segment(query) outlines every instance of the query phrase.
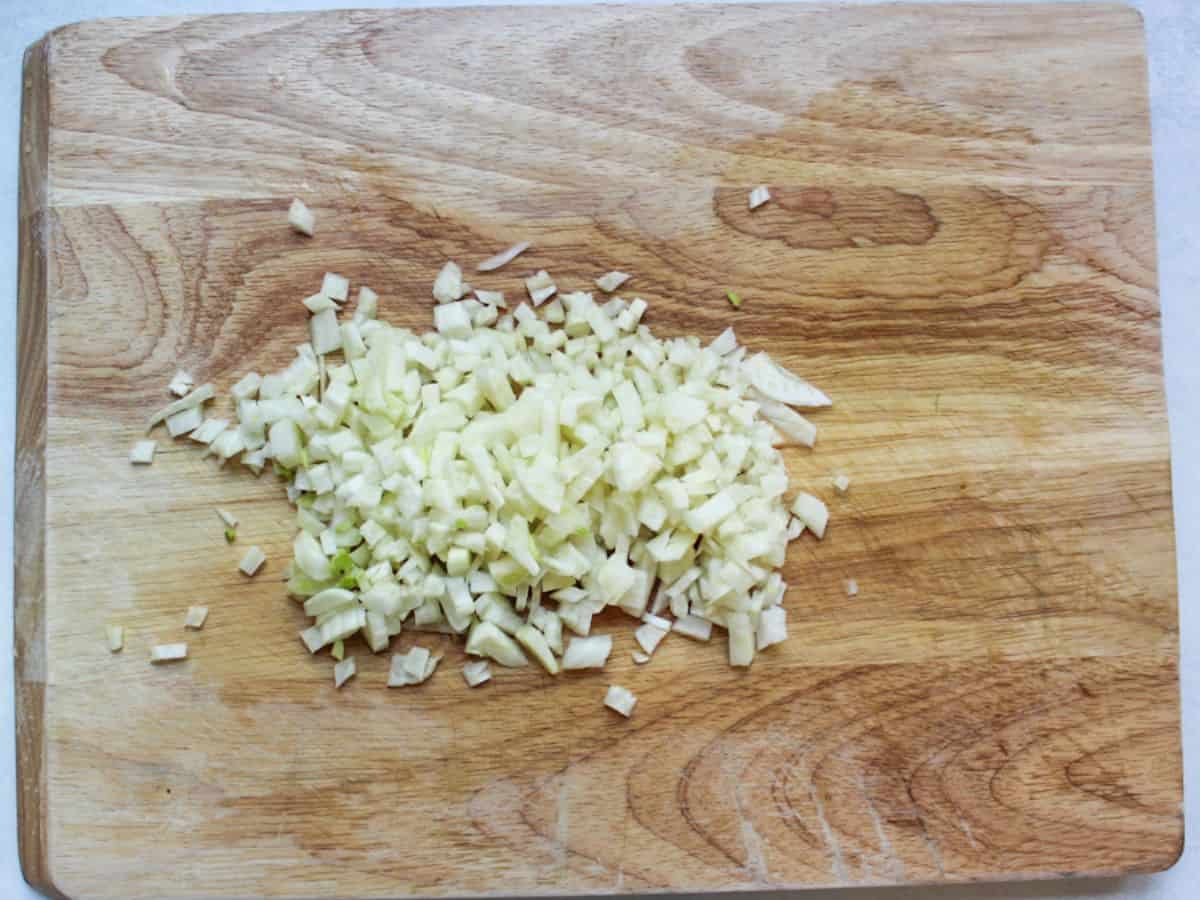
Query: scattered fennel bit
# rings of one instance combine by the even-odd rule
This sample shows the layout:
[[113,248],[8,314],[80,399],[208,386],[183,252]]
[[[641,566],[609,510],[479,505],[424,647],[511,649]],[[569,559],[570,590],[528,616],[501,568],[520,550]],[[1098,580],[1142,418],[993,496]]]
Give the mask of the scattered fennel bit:
[[833,479],[833,484],[838,493],[844,494],[848,491],[850,484],[850,480],[845,474],[838,474]]
[[804,525],[809,530],[819,539],[823,538],[828,520],[828,511],[826,506],[821,500],[810,494],[802,493],[797,495],[792,505],[792,512]]
[[233,514],[222,508],[216,508],[216,513],[223,523],[229,528],[236,528],[239,523],[237,518]]
[[857,582],[855,579],[848,579],[845,584],[846,593],[848,597],[854,597],[858,595],[859,590]]
[[182,660],[186,658],[188,653],[188,648],[186,643],[172,643],[153,646],[151,650],[151,662],[156,664]]
[[492,676],[489,664],[486,660],[472,660],[464,664],[462,671],[464,679],[469,687],[476,687],[490,680]]
[[530,242],[525,241],[514,245],[478,264],[476,269],[481,272],[488,272],[496,270],[506,265],[530,247]]
[[199,630],[203,628],[209,612],[208,607],[204,606],[190,606],[187,612],[185,620],[185,628],[195,630]]
[[637,697],[625,688],[617,685],[610,685],[607,690],[604,700],[604,705],[627,718],[631,716],[637,701]]
[[348,680],[356,675],[357,671],[356,661],[354,657],[349,657],[338,662],[334,668],[334,678],[335,688],[340,689]]
[[729,290],[726,295],[729,302],[735,309],[740,307],[742,303],[742,299],[738,293]]
[[759,185],[750,192],[748,204],[750,210],[754,210],[760,207],[766,203],[771,199],[770,191],[766,185]]
[[248,576],[252,576],[256,574],[264,563],[266,558],[260,548],[252,545],[246,553],[239,564],[239,570]]
[[148,465],[153,463],[156,447],[156,441],[150,440],[143,440],[135,443],[132,448],[129,455],[130,462],[135,465]]
[[299,199],[293,199],[288,212],[288,222],[292,229],[297,232],[311,237],[314,233],[315,217],[311,210]]
[[123,648],[125,630],[123,626],[110,624],[106,626],[106,634],[108,647],[111,653],[120,652]]
[[226,528],[224,531],[224,537],[227,543],[233,544],[237,538],[237,533],[235,528]]
[[629,280],[631,276],[627,273],[619,271],[611,271],[596,279],[597,286],[606,293],[612,293],[618,290],[623,284]]

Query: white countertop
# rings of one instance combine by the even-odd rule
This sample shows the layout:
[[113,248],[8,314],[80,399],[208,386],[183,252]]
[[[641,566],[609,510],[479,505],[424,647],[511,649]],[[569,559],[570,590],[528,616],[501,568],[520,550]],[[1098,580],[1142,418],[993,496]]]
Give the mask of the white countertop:
[[[1187,465],[1200,440],[1200,191],[1200,0],[1135,0],[1145,17],[1150,58],[1160,277],[1168,402],[1171,428],[1181,616],[1187,818],[1190,845],[1200,813],[1197,701],[1200,692],[1200,615],[1189,608],[1200,594],[1200,466]],[[0,0],[0,108],[9,111],[0,133],[0,170],[10,175],[0,182],[0,271],[0,335],[7,364],[0,381],[0,586],[0,646],[12,646],[12,462],[15,412],[16,224],[19,114],[22,54],[26,46],[54,27],[83,19],[104,17],[436,4],[396,2],[313,0],[91,0]],[[1160,900],[1200,896],[1200,850],[1189,849],[1172,871],[1154,876],[936,888],[874,888],[806,893],[813,900],[843,900],[965,900],[1041,898]],[[17,859],[12,665],[0,666],[0,897],[22,900],[39,896],[24,884]],[[461,0],[445,0],[437,5],[463,5]],[[528,5],[546,0],[513,0]],[[476,6],[490,0],[468,0]]]

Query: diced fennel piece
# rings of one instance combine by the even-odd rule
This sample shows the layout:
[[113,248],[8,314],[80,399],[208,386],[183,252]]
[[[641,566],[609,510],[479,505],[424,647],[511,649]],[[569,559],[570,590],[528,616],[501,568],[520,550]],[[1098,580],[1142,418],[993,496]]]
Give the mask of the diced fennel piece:
[[766,185],[759,185],[752,189],[749,195],[748,205],[750,210],[754,210],[760,207],[766,203],[771,199],[770,191]]
[[852,597],[857,596],[859,590],[857,581],[854,579],[848,579],[845,584],[845,587],[847,596]]
[[769,399],[792,406],[805,407],[824,407],[832,405],[830,399],[822,392],[798,376],[781,367],[766,353],[762,352],[741,364],[741,372],[751,385]]
[[635,630],[635,639],[646,654],[652,654],[659,644],[669,631],[652,624],[643,624]]
[[247,576],[251,576],[255,575],[266,561],[266,557],[259,547],[253,545],[247,551],[240,562],[238,567],[241,572]]
[[761,396],[759,400],[759,414],[777,430],[784,440],[784,444],[796,444],[812,448],[816,440],[817,428],[812,422],[786,405]]
[[191,606],[187,611],[184,624],[186,629],[198,630],[202,629],[208,616],[209,610],[207,606]]
[[319,355],[324,355],[341,349],[342,343],[341,334],[337,318],[337,312],[333,309],[325,309],[310,317],[310,333],[312,346],[315,353]]
[[481,272],[491,272],[506,265],[530,247],[530,242],[524,241],[511,246],[507,249],[490,257],[477,265],[477,270]]
[[220,507],[216,508],[216,513],[223,523],[229,528],[236,528],[238,525],[238,520],[233,514],[226,510]]
[[347,657],[336,664],[334,668],[334,678],[335,688],[339,689],[351,678],[357,674],[357,665],[354,657]]
[[843,474],[836,474],[832,480],[834,486],[838,493],[844,494],[848,491],[850,484],[850,478]]
[[378,311],[378,294],[368,286],[360,286],[352,322],[361,326],[369,320],[375,319]]
[[737,347],[737,339],[733,327],[728,327],[709,345],[709,349],[720,356],[724,356],[734,351]]
[[466,646],[466,652],[472,655],[489,657],[501,665],[509,667],[519,667],[527,664],[527,660],[518,643],[506,634],[496,625],[490,622],[477,622],[471,627]]
[[106,626],[106,635],[108,647],[111,653],[115,653],[121,651],[124,645],[124,638],[125,630],[123,626],[110,624]]
[[749,667],[753,661],[755,650],[755,633],[749,614],[742,612],[735,612],[727,616],[729,647],[729,661],[731,666],[740,667]]
[[203,411],[198,407],[192,407],[169,416],[166,420],[166,426],[170,437],[177,437],[189,434],[201,426],[204,420]]
[[467,338],[473,333],[473,327],[470,313],[463,301],[449,302],[437,306],[434,310],[435,327],[437,331],[448,338]]
[[186,658],[188,653],[188,648],[186,643],[157,644],[151,648],[151,662],[156,664],[182,660]]
[[130,452],[129,457],[131,463],[135,465],[148,465],[153,462],[156,446],[156,442],[152,440],[143,440],[135,443]]
[[675,619],[672,625],[672,630],[686,637],[700,641],[708,641],[711,636],[713,622],[689,613]]
[[828,510],[826,506],[821,500],[810,494],[802,492],[795,497],[791,509],[794,515],[819,539],[823,538],[828,520]]
[[492,676],[489,663],[485,660],[473,660],[466,662],[463,666],[462,673],[465,680],[469,687],[476,687],[490,680]]
[[587,637],[575,637],[570,640],[562,659],[562,669],[567,670],[575,670],[591,668],[602,668],[606,663],[612,649],[612,637],[607,634]]
[[555,675],[559,673],[559,664],[548,644],[545,636],[531,625],[524,625],[514,634],[517,640],[546,670],[550,674]]
[[636,696],[626,688],[618,685],[610,685],[605,693],[604,705],[627,718],[631,716],[637,701]]
[[782,605],[776,605],[763,610],[760,614],[757,630],[756,649],[761,650],[787,639],[786,610]]
[[416,685],[422,683],[431,677],[441,657],[433,656],[427,648],[415,646],[405,654],[393,654],[387,687],[399,687]]
[[316,293],[304,299],[303,303],[310,313],[315,314],[328,310],[332,310],[336,312],[339,308],[337,302],[330,297],[323,293]]
[[215,395],[215,388],[213,384],[207,383],[196,388],[192,392],[162,408],[150,418],[147,427],[147,431],[167,418],[185,410],[200,406]]
[[541,270],[524,280],[529,296],[535,307],[539,306],[556,293],[557,288],[551,276],[545,270]]
[[288,223],[294,231],[311,237],[314,233],[315,223],[315,217],[312,211],[299,199],[293,199],[289,207],[288,216]]
[[324,274],[320,293],[342,303],[348,299],[349,281],[346,277],[330,272]]
[[453,302],[458,300],[465,294],[461,268],[452,261],[447,261],[436,277],[433,285],[432,292],[434,299],[440,304]]
[[619,289],[632,276],[623,272],[614,270],[607,273],[596,279],[597,286],[606,293],[612,293]]
[[638,665],[642,665],[650,661],[651,656],[637,650],[632,652],[633,662]]
[[182,370],[176,372],[168,386],[168,391],[178,397],[182,397],[186,395],[194,383],[193,377],[188,373]]

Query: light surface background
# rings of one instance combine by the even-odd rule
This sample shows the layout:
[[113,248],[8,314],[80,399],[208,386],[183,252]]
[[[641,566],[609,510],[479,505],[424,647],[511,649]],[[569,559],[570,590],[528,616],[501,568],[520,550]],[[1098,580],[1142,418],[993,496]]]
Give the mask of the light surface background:
[[[1200,596],[1200,465],[1194,464],[1200,445],[1200,0],[1139,0],[1133,3],[1144,15],[1148,37],[1158,233],[1158,255],[1172,452],[1181,624],[1187,850],[1174,869],[1156,876],[933,888],[875,888],[803,892],[796,900],[947,900],[1097,898],[1108,900],[1171,900],[1200,896],[1200,843],[1192,847],[1200,822],[1200,746],[1197,702],[1200,697],[1200,610],[1192,610]],[[17,205],[21,70],[23,50],[47,31],[83,18],[431,5],[483,5],[490,0],[430,3],[315,0],[187,0],[178,3],[167,0],[0,0],[0,174],[0,359],[5,360],[0,371],[0,647],[12,648],[12,486],[16,367]],[[17,855],[12,664],[0,663],[0,897],[25,900],[39,896],[22,882]],[[524,6],[544,0],[518,0]]]

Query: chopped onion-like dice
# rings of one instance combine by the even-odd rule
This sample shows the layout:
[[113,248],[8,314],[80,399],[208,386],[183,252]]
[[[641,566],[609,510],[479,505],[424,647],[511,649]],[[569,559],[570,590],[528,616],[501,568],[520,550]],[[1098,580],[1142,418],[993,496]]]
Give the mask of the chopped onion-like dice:
[[106,634],[108,645],[110,652],[115,653],[121,651],[124,645],[124,626],[111,625],[106,625]]
[[627,273],[616,271],[611,271],[596,279],[597,286],[606,293],[612,293],[619,289],[631,276]]
[[357,665],[354,657],[348,657],[343,659],[334,666],[334,678],[335,688],[339,689],[351,678],[357,674]]
[[266,560],[265,556],[259,547],[253,545],[246,553],[239,564],[239,570],[248,576],[254,576]]
[[130,452],[129,457],[131,463],[137,465],[148,465],[153,462],[156,446],[156,442],[152,440],[143,440],[135,443]]
[[845,493],[848,491],[850,484],[850,480],[845,474],[838,474],[833,479],[833,484],[836,490],[840,493]]
[[345,277],[335,273],[325,272],[320,293],[339,302],[343,302],[348,299],[349,285],[349,280]]
[[194,407],[198,407],[215,395],[215,389],[213,384],[207,383],[200,386],[182,398],[171,403],[161,409],[150,418],[147,427],[148,432],[157,424],[176,414]]
[[440,271],[434,282],[432,293],[436,301],[440,304],[458,301],[465,293],[460,266],[449,260]]
[[526,288],[535,307],[539,306],[556,293],[557,288],[550,275],[544,269],[525,279]]
[[672,625],[672,630],[686,637],[700,641],[708,641],[711,636],[713,622],[690,613],[676,618]]
[[204,606],[190,606],[187,612],[185,620],[185,628],[195,630],[199,630],[203,628],[209,612],[208,607]]
[[182,397],[186,395],[194,383],[192,376],[188,373],[181,370],[176,372],[168,388],[171,393],[178,397]]
[[847,596],[852,597],[857,596],[859,590],[857,582],[855,579],[848,579],[845,586]]
[[823,539],[828,520],[828,511],[826,506],[821,500],[810,494],[802,492],[796,496],[791,507],[793,514],[819,539]]
[[770,191],[766,185],[759,185],[750,192],[749,199],[749,209],[754,210],[768,202],[771,198]]
[[293,199],[290,205],[288,213],[288,222],[293,230],[308,236],[313,236],[315,223],[315,217],[311,210],[299,199]]
[[182,660],[187,658],[188,648],[186,643],[173,643],[153,646],[151,650],[151,663],[161,663]]
[[637,701],[637,697],[625,688],[617,685],[611,685],[607,690],[604,700],[604,705],[627,718],[631,716]]
[[230,528],[236,528],[238,524],[238,520],[233,514],[226,510],[221,508],[217,508],[216,512],[218,516],[225,525]]
[[572,638],[562,659],[562,669],[567,670],[574,670],[590,668],[602,668],[606,663],[612,648],[612,637],[608,635],[601,636],[581,637]]
[[470,687],[476,687],[490,680],[491,676],[490,666],[486,660],[472,660],[465,663],[462,670],[463,678]]

